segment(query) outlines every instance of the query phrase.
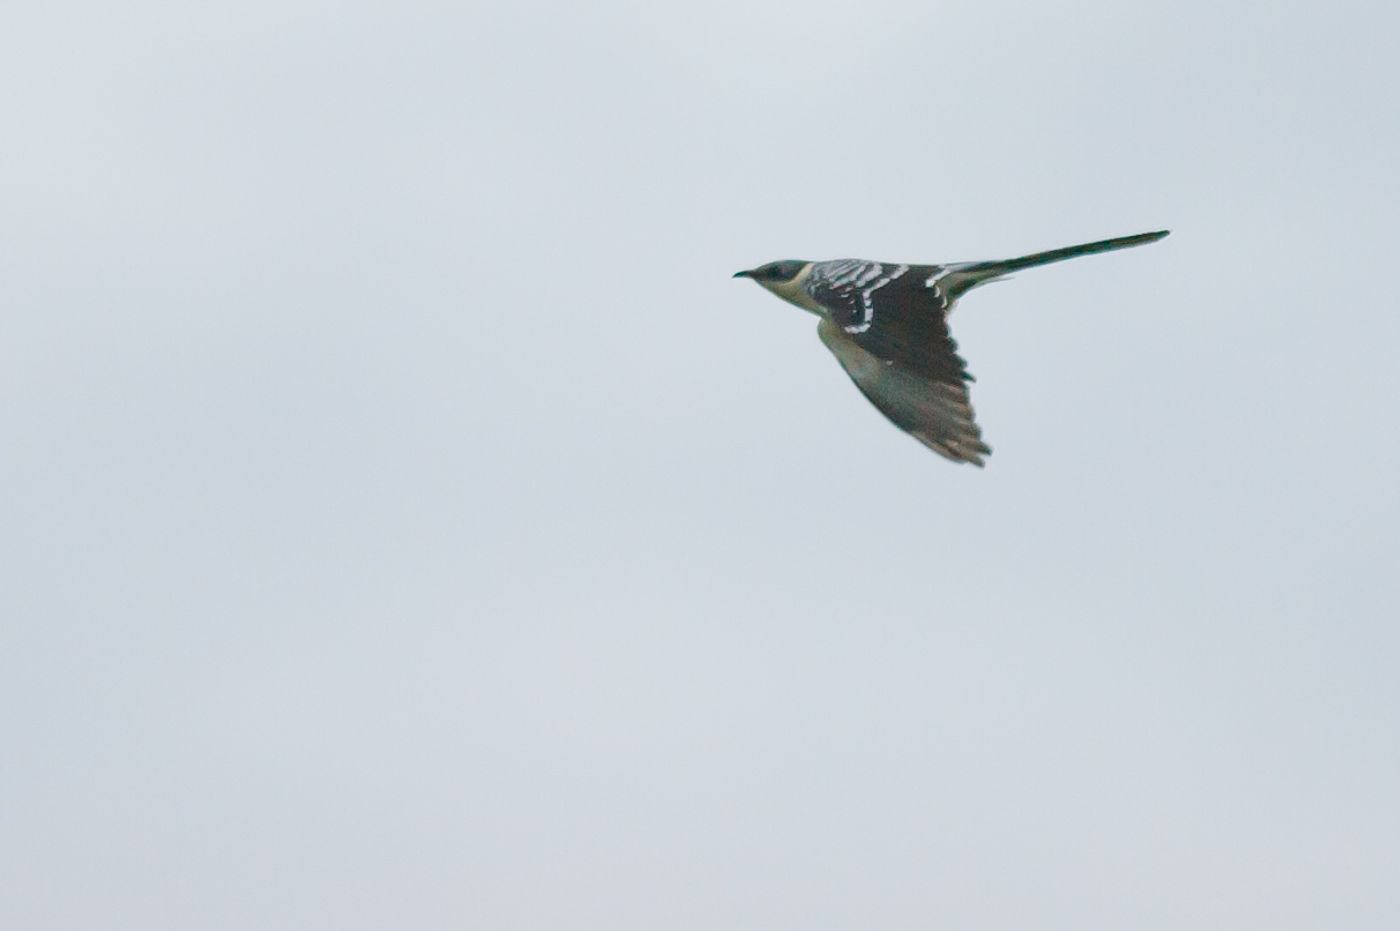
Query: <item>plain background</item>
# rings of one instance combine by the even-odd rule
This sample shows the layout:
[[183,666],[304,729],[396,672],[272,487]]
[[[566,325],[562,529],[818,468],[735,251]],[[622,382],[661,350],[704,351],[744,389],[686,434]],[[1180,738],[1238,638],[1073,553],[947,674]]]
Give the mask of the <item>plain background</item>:
[[[1395,373],[1400,9],[1393,3],[1098,2],[342,3],[255,0],[237,4],[7,2],[0,13],[0,925],[12,929],[249,929],[1389,929],[1400,926],[1400,380]],[[947,463],[883,422],[815,339],[813,320],[730,274],[772,259],[856,257],[923,262],[994,258],[1161,227],[1175,232],[1161,244],[1032,271],[969,296],[953,319],[993,457],[983,471]]]

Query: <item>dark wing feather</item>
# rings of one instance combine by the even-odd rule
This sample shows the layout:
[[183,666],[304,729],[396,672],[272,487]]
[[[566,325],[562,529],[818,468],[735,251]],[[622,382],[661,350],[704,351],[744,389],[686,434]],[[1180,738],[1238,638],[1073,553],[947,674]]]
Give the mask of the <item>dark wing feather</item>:
[[915,266],[851,259],[817,263],[811,271],[805,290],[825,311],[819,335],[866,397],[895,424],[947,458],[981,465],[989,449],[983,442],[968,399],[967,382],[973,380],[949,333],[946,318],[951,306],[966,291],[1015,271],[1076,257],[1154,242],[1167,235],[1166,230],[1082,244],[1000,261],[958,263],[939,266]]
[[948,459],[983,465],[983,457],[991,451],[982,440],[968,396],[967,382],[972,380],[948,330],[946,316],[950,303],[939,286],[944,267],[896,265],[843,259],[816,267],[806,289],[824,309],[827,317],[819,326],[819,336],[865,396],[893,423]]
[[[954,461],[984,465],[983,457],[992,451],[983,441],[969,401],[962,360],[957,357],[944,329],[946,352],[924,358],[944,360],[936,365],[908,366],[881,358],[867,349],[840,326],[825,318],[818,326],[819,336],[863,394],[894,424],[940,454]],[[955,370],[946,360],[955,360],[956,377],[938,377],[931,372]]]
[[827,316],[856,344],[878,358],[931,379],[953,383],[972,380],[948,330],[946,315],[950,305],[938,283],[945,269],[939,266],[914,266],[859,262],[864,271],[853,272],[845,267],[847,262],[824,263],[815,270],[806,290],[827,312]]

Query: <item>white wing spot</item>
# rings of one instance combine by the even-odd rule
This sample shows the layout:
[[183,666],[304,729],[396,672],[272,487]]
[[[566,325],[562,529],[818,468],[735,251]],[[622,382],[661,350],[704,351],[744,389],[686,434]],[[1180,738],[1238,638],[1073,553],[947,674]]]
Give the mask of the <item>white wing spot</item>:
[[905,264],[900,265],[888,275],[881,275],[884,266],[873,264],[856,280],[858,284],[864,284],[875,278],[874,282],[860,291],[862,315],[860,322],[842,328],[847,332],[855,334],[866,332],[873,323],[874,313],[873,296],[874,292],[900,277],[908,271],[909,266]]
[[879,275],[879,265],[856,259],[847,259],[826,263],[829,267],[824,270],[829,285],[833,287],[839,287],[851,284],[863,275],[873,264],[876,270],[874,274]]
[[883,271],[883,266],[878,263],[872,263],[865,268],[860,273],[855,279],[855,284],[860,287],[863,287],[873,280],[879,277]]
[[937,268],[925,281],[925,287],[931,291],[940,308],[946,311],[948,306],[947,298],[940,286],[940,281],[954,270],[953,266]]

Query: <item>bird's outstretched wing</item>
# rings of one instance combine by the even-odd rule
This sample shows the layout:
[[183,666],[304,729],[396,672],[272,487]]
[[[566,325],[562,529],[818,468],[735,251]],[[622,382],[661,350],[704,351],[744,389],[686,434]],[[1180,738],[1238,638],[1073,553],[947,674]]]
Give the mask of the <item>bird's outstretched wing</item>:
[[968,378],[963,360],[958,357],[945,320],[951,303],[939,285],[948,270],[941,266],[915,266],[853,260],[839,260],[815,264],[805,290],[825,311],[824,315],[861,348],[883,360],[940,381],[960,382]]
[[[938,344],[923,355],[924,365],[906,365],[877,356],[841,327],[830,320],[823,318],[818,328],[819,336],[866,398],[894,424],[936,452],[954,461],[984,465],[984,457],[992,451],[983,441],[968,397],[966,368],[944,326]],[[934,372],[955,373],[950,377],[938,375]]]
[[848,260],[818,264],[806,289],[827,313],[819,328],[819,336],[867,398],[896,425],[948,459],[981,465],[990,448],[983,442],[968,397],[967,382],[972,380],[949,332],[946,317],[950,303],[939,284],[948,269],[941,266],[915,266]]
[[967,291],[1015,271],[1086,255],[1155,242],[1168,234],[1165,230],[1076,245],[1004,260],[921,266],[848,259],[814,263],[802,288],[822,312],[819,335],[866,397],[891,421],[948,459],[980,465],[990,450],[982,440],[968,397],[967,382],[973,380],[949,333],[946,318],[955,301]]

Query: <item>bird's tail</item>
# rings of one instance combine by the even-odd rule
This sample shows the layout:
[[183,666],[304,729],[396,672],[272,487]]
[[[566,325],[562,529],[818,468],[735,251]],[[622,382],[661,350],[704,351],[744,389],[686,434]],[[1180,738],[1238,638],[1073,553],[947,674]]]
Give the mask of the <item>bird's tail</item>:
[[1168,235],[1169,231],[1165,230],[1109,239],[1051,250],[1005,260],[963,263],[951,266],[945,280],[941,282],[953,298],[970,289],[1022,269],[1053,263],[1080,256],[1126,248],[1158,241]]

